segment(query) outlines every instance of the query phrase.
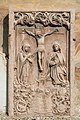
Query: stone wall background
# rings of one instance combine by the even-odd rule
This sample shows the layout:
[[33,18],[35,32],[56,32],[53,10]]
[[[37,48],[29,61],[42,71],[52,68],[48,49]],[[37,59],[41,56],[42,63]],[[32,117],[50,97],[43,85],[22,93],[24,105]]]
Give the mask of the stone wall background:
[[74,80],[75,84],[75,89],[74,87],[76,96],[75,99],[75,115],[78,115],[79,117],[80,111],[80,0],[0,0],[0,112],[6,112],[7,106],[7,101],[6,103],[7,99],[7,70],[6,65],[8,58],[8,21],[9,7],[14,6],[17,8],[22,8],[22,7],[26,8],[27,6],[27,9],[34,8],[38,10],[40,7],[40,9],[44,9],[45,7],[45,10],[52,9],[52,10],[55,9],[75,9],[75,33],[76,37],[75,35],[76,40],[75,51],[75,82]]

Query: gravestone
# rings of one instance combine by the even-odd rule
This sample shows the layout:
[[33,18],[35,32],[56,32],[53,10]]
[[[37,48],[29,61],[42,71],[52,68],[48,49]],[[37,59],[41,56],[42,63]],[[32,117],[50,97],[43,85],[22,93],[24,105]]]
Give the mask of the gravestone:
[[70,116],[74,114],[74,23],[74,11],[68,10],[62,10],[43,11],[45,10],[34,11],[22,9],[12,9],[14,10],[10,10],[9,17],[9,63],[8,68],[9,66],[8,77],[8,112],[10,116],[24,116],[31,117],[36,116],[34,117],[40,116],[44,117],[51,116]]

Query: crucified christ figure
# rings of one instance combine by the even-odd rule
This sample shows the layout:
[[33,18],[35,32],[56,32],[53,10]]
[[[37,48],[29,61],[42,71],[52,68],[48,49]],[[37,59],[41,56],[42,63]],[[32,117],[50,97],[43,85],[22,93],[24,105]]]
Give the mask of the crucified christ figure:
[[53,34],[54,32],[58,32],[58,29],[57,28],[47,33],[43,34],[42,34],[39,32],[35,33],[35,34],[32,32],[25,29],[24,30],[27,34],[32,36],[36,39],[38,50],[38,59],[39,69],[41,73],[43,70],[43,65],[45,52],[44,42],[44,38],[49,35]]

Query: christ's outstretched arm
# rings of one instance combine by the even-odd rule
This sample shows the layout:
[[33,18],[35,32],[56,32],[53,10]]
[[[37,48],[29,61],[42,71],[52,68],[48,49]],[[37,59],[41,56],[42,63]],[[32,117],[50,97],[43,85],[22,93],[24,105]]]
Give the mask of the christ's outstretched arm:
[[56,29],[44,34],[44,36],[47,36],[53,34],[54,32],[58,32],[59,31],[57,27]]
[[33,36],[31,37],[35,37],[35,34],[30,31],[29,31],[25,29],[21,30],[24,31],[27,33],[27,34]]

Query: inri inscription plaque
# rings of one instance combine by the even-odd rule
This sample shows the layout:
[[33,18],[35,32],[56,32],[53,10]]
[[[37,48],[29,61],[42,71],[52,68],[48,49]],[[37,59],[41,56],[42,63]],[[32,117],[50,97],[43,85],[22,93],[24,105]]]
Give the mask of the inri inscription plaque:
[[69,11],[32,11],[22,10],[24,11],[16,10],[12,10],[14,11],[10,11],[9,18],[10,21],[9,28],[9,70],[8,79],[9,93],[8,97],[9,115],[24,116],[22,115],[29,116],[45,116],[64,115],[68,115],[68,116],[73,113],[72,107],[73,105],[72,96],[73,98],[72,90],[74,79],[74,43],[72,33],[74,34],[73,31],[73,18],[74,20],[73,12]]

